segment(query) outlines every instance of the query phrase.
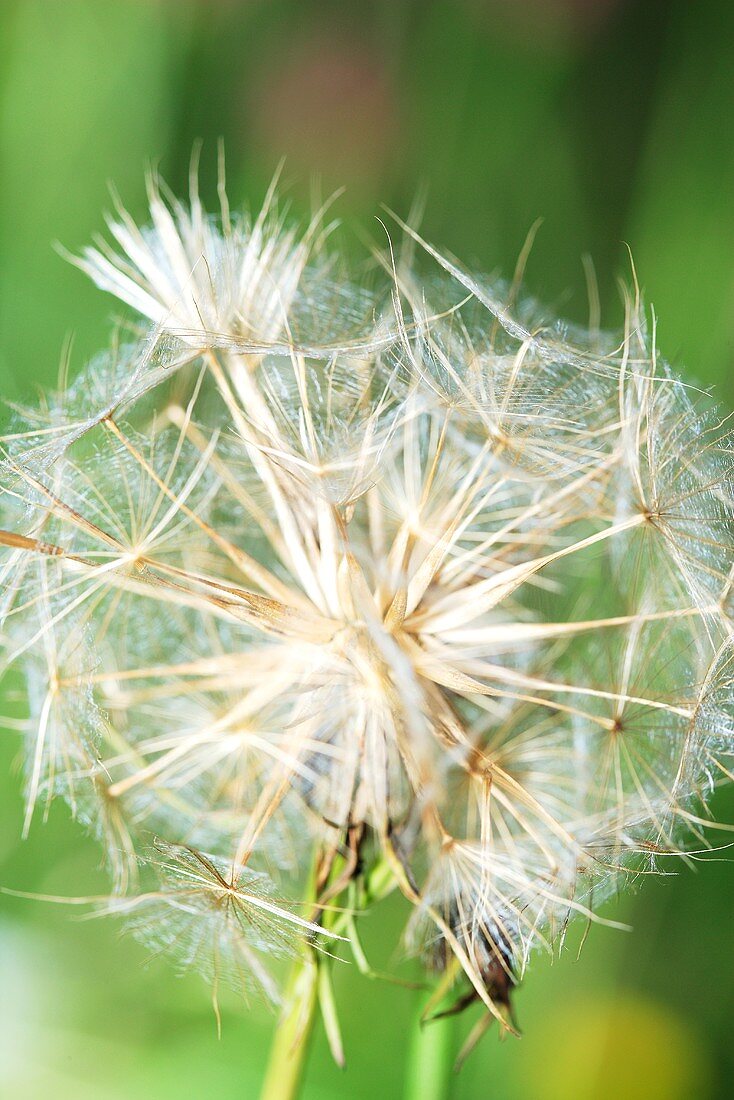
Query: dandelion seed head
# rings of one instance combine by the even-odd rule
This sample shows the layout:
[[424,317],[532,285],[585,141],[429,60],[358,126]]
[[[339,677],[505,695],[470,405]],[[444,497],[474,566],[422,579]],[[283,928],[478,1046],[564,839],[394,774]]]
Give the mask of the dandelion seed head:
[[[387,275],[367,289],[336,275],[324,211],[300,234],[276,210],[272,194],[258,217],[205,214],[194,186],[186,206],[152,183],[149,228],[140,230],[121,208],[109,226],[117,251],[98,245],[77,262],[98,284],[135,310],[134,339],[125,337],[33,412],[19,410],[3,447],[2,613],[6,660],[26,669],[30,705],[27,828],[38,804],[61,792],[105,846],[119,897],[138,934],[208,975],[278,1000],[279,974],[267,957],[314,947],[326,898],[382,861],[414,908],[405,939],[431,965],[456,965],[471,996],[503,1004],[535,948],[554,949],[574,915],[588,916],[634,872],[655,869],[660,856],[706,845],[704,799],[731,768],[733,520],[730,440],[701,397],[670,374],[639,302],[631,298],[622,338],[579,332],[518,301],[517,287],[485,284],[417,239],[436,270],[425,277],[403,257],[381,257]],[[135,895],[139,850],[151,832],[167,838],[147,866],[159,871],[159,890]],[[318,889],[300,915],[317,853]]]

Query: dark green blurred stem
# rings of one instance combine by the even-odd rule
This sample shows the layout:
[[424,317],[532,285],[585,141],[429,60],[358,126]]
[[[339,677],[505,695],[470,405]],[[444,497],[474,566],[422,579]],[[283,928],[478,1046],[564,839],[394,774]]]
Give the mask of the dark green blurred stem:
[[406,1071],[404,1100],[445,1100],[451,1095],[451,1080],[453,1073],[455,1019],[450,1016],[421,1025],[420,1017],[416,1018]]
[[294,962],[285,995],[286,1012],[277,1025],[272,1045],[260,1100],[294,1100],[299,1094],[315,1018],[317,1003],[317,967],[315,959],[310,954]]

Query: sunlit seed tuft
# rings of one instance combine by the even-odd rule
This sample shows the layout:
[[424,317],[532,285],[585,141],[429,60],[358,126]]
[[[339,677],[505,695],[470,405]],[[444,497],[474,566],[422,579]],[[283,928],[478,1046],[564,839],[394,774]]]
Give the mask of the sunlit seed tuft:
[[[136,934],[220,982],[280,1000],[279,955],[311,951],[352,931],[361,909],[398,887],[413,906],[406,941],[442,974],[436,994],[463,1004],[476,997],[507,1026],[509,994],[536,947],[555,948],[574,914],[588,915],[633,874],[658,869],[664,856],[706,847],[704,799],[732,770],[734,516],[729,435],[696,395],[669,373],[638,300],[629,300],[625,334],[619,340],[564,329],[515,304],[517,288],[488,287],[439,255],[404,226],[438,270],[425,277],[399,257],[379,257],[390,276],[370,292],[336,276],[323,210],[301,234],[277,215],[273,193],[258,216],[207,215],[193,183],[189,205],[168,199],[156,181],[150,187],[151,226],[141,231],[121,207],[109,225],[115,248],[99,245],[76,261],[96,282],[135,310],[135,338],[123,338],[34,412],[21,412],[2,443],[0,578],[5,662],[25,669],[29,700],[26,828],[59,792],[105,845],[117,893],[106,909],[129,916]],[[138,877],[155,870],[157,889],[139,892]],[[167,838],[142,863],[151,832]]]

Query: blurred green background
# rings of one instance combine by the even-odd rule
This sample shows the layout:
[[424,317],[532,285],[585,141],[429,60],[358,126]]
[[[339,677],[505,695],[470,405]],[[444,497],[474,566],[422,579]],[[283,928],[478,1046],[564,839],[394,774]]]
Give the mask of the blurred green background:
[[[628,242],[648,299],[656,306],[662,352],[689,378],[734,407],[734,4],[685,0],[232,0],[2,0],[0,7],[0,388],[4,398],[21,399],[54,380],[64,339],[73,332],[77,365],[104,341],[114,305],[52,251],[53,240],[76,250],[102,228],[111,180],[136,218],[145,216],[143,168],[153,161],[176,191],[184,190],[193,142],[203,138],[202,191],[213,202],[217,138],[225,140],[231,204],[259,201],[280,159],[295,210],[306,209],[312,194],[347,185],[338,209],[354,239],[377,236],[381,201],[406,215],[418,194],[425,195],[424,235],[479,269],[509,275],[531,223],[545,218],[527,272],[529,290],[575,321],[585,320],[587,302],[581,257],[593,257],[607,326],[622,320],[615,280],[629,277]],[[726,848],[695,870],[680,866],[607,910],[635,926],[632,934],[593,927],[579,962],[572,946],[555,962],[538,959],[515,1001],[525,1037],[499,1045],[491,1034],[454,1082],[452,1097],[545,1100],[731,1098],[734,1075],[734,870]],[[195,976],[179,979],[165,961],[145,965],[145,952],[105,922],[78,923],[63,908],[0,896],[0,1096],[14,1099],[110,1100],[256,1096],[273,1022],[265,1013],[226,1002],[223,1038],[218,1041],[206,989]],[[347,1076],[333,1067],[320,1037],[311,1060],[306,1099],[404,1097],[403,1069],[418,999],[414,991],[366,982],[344,965],[338,978],[348,1061]],[[0,884],[62,895],[106,890],[97,852],[59,806],[22,844],[19,751],[11,720],[23,713],[19,684],[6,679],[0,713],[11,719],[0,741]],[[378,946],[398,928],[399,906],[367,929],[379,963],[391,956]],[[720,792],[715,813],[734,822],[732,792]]]

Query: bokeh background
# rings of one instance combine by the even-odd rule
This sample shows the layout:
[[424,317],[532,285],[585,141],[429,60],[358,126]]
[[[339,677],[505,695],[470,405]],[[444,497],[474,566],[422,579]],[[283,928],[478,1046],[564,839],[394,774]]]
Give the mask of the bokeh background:
[[[102,228],[112,182],[136,217],[145,217],[144,166],[154,162],[176,192],[184,190],[193,143],[202,138],[202,192],[214,200],[217,138],[225,139],[231,204],[258,203],[281,157],[294,212],[307,210],[313,196],[346,186],[337,208],[356,250],[380,236],[380,202],[406,215],[418,198],[424,202],[423,234],[479,269],[509,275],[532,222],[544,218],[527,272],[528,290],[574,320],[583,321],[588,311],[582,256],[594,258],[606,325],[621,323],[617,278],[630,279],[628,243],[647,297],[656,307],[662,351],[687,377],[734,407],[734,4],[709,0],[217,0],[2,0],[0,10],[0,391],[6,400],[30,399],[35,388],[54,382],[64,341],[74,334],[72,361],[80,365],[103,340],[114,307],[52,250],[54,240],[74,251]],[[608,915],[634,925],[633,934],[593,927],[577,962],[578,933],[556,961],[538,960],[515,1002],[525,1037],[501,1044],[491,1034],[452,1085],[452,1098],[681,1100],[731,1097],[734,1077],[734,866],[722,835],[722,850],[693,867],[676,866],[637,895],[609,904]],[[265,1013],[226,1001],[223,1038],[218,1042],[207,991],[195,976],[180,978],[107,923],[73,921],[67,909],[0,895],[0,1097],[16,1100],[109,1100],[256,1097],[273,1022]],[[320,1037],[311,1058],[306,1100],[404,1098],[404,1068],[419,998],[413,990],[367,982],[345,964],[338,978],[349,1069],[336,1070]],[[21,685],[8,676],[0,688],[0,858],[0,884],[32,891],[81,894],[106,890],[97,851],[57,806],[22,844],[16,724],[23,712]],[[389,965],[400,914],[396,908],[371,920],[367,938],[378,965]],[[721,791],[714,810],[734,822],[734,797]]]

